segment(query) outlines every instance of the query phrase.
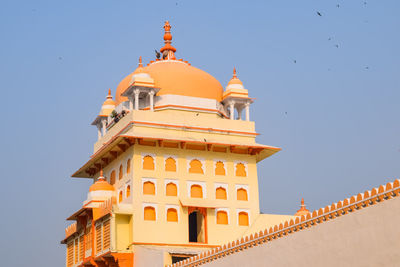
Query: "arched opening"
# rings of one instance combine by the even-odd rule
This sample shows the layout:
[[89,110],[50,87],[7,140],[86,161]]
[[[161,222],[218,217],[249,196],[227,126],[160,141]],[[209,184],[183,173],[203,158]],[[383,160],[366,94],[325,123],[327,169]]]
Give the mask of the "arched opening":
[[190,191],[191,189],[190,194],[192,198],[203,198],[203,196],[202,187],[199,185],[192,185]]
[[225,175],[225,171],[224,164],[222,161],[218,161],[216,164],[215,173],[215,175]]
[[148,170],[154,170],[154,161],[153,157],[152,157],[148,155],[147,155],[143,157],[143,169]]
[[189,242],[197,242],[204,243],[205,241],[205,222],[203,214],[199,211],[198,210],[191,212],[189,215]]
[[171,182],[166,185],[166,196],[177,196],[177,188],[176,184],[175,184]]
[[238,188],[240,189],[237,189],[237,200],[247,201],[248,199],[248,197],[247,190],[242,188]]
[[226,211],[218,211],[217,214],[217,224],[226,224],[224,225],[228,224],[228,215]]
[[115,170],[113,170],[110,175],[110,184],[113,185],[115,184],[116,175]]
[[166,159],[165,164],[165,171],[177,172],[176,171],[176,163],[175,159],[172,158],[170,157]]
[[239,225],[244,226],[248,226],[249,224],[249,222],[248,213],[244,212],[239,212],[238,217],[239,215],[238,222],[239,220]]
[[194,159],[190,162],[189,174],[190,173],[198,173],[203,174],[202,164],[200,160]]
[[235,172],[236,176],[240,176],[245,177],[247,176],[246,171],[245,165],[242,163],[237,163],[236,166],[236,170]]
[[121,180],[123,176],[123,168],[122,163],[119,168],[119,180]]
[[127,163],[127,167],[126,172],[128,175],[130,173],[131,165],[131,159],[128,159]]
[[130,192],[131,194],[130,190],[131,191],[130,189],[130,185],[128,185],[126,191],[126,196],[127,198],[130,197]]
[[144,208],[144,220],[146,220],[155,221],[156,219],[156,214],[155,209],[156,208],[152,207],[149,206]]
[[169,208],[167,211],[167,221],[170,222],[177,222],[178,220],[178,215],[177,210],[173,208]]
[[154,183],[150,181],[147,181],[143,183],[143,194],[150,195],[155,195],[155,187]]
[[119,193],[119,203],[122,202],[123,198],[123,193],[121,190]]
[[221,199],[226,200],[227,198],[227,196],[226,189],[222,187],[218,187],[216,190],[216,199]]

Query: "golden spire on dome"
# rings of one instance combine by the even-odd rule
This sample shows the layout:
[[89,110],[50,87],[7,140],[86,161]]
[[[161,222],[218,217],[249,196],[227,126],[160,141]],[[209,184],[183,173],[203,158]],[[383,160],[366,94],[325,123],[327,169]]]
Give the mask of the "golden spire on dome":
[[139,60],[139,64],[138,65],[139,67],[143,67],[142,61],[142,57],[140,55]]
[[170,31],[171,27],[171,26],[169,23],[169,21],[166,21],[163,27],[165,31],[164,36],[164,43],[165,43],[164,47],[161,48],[160,51],[162,54],[164,60],[167,59],[176,59],[174,53],[176,52],[176,48],[175,48],[171,45],[172,41],[172,36]]
[[233,73],[233,78],[237,78],[236,68],[234,66]]
[[300,209],[296,212],[295,216],[299,216],[306,215],[311,212],[306,208],[306,206],[304,202],[304,198],[302,198],[301,201],[301,205]]
[[108,92],[107,99],[112,99],[111,90],[111,88],[109,88]]

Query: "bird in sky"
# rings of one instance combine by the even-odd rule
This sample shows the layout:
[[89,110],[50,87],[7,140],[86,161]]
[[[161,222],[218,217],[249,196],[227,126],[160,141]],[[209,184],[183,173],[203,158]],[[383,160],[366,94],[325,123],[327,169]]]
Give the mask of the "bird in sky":
[[322,16],[322,14],[321,13],[317,11],[318,16]]
[[161,56],[160,51],[159,53],[156,49],[155,51],[156,57],[158,60]]
[[297,63],[297,61],[295,60],[292,62]]
[[165,50],[163,52],[163,59],[166,59],[168,56],[168,52],[169,51]]
[[339,45],[337,44],[334,46],[337,48],[339,48]]
[[341,5],[337,4],[336,7],[339,8],[340,6]]

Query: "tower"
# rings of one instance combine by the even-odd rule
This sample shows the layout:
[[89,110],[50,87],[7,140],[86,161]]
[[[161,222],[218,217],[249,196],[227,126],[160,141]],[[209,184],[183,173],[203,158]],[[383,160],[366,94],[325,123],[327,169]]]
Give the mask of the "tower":
[[[164,45],[160,50],[162,56],[144,66],[140,57],[137,69],[123,79],[117,87],[114,101],[109,93],[99,115],[92,124],[98,127],[98,139],[94,146],[94,154],[71,176],[92,179],[94,184],[90,187],[88,197],[81,208],[67,219],[76,221],[66,229],[66,235],[62,243],[67,245],[66,266],[149,266],[149,260],[157,266],[173,263],[246,234],[287,219],[292,216],[260,214],[257,163],[279,151],[279,148],[256,143],[255,123],[250,120],[250,106],[253,101],[239,79],[235,68],[232,78],[224,90],[219,81],[209,74],[176,57],[176,48],[172,46],[171,26],[167,20],[164,26]],[[242,120],[243,109],[246,114]]]

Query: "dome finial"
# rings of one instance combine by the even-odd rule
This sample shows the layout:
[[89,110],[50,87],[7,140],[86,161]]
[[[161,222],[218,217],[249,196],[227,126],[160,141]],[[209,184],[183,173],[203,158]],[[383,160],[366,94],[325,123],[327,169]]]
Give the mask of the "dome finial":
[[234,66],[233,71],[233,78],[237,78],[236,68]]
[[101,166],[100,173],[98,180],[105,180],[105,177],[103,175],[103,170]]
[[310,213],[308,209],[307,209],[305,204],[304,202],[304,198],[302,198],[301,201],[301,205],[300,209],[296,212],[295,216],[308,215],[306,214]]
[[174,51],[175,52],[176,52],[176,48],[175,48],[171,45],[172,41],[172,36],[170,31],[171,27],[171,26],[169,23],[169,21],[166,21],[163,27],[165,31],[164,36],[164,43],[165,43],[164,47],[161,48],[160,51],[162,53],[162,57],[164,60],[167,59],[175,59]]
[[112,99],[111,90],[111,88],[109,88],[108,92],[107,99]]
[[143,67],[142,61],[142,57],[140,55],[139,60],[139,64],[138,65],[139,67]]

